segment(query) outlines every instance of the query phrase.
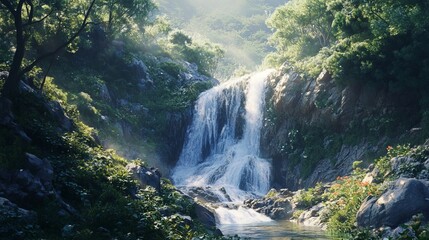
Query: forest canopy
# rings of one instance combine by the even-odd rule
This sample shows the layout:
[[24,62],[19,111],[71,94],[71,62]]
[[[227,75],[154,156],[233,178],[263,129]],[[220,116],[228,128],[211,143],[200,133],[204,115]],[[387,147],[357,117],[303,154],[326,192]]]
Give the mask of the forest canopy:
[[3,37],[0,43],[0,71],[8,71],[8,76],[2,91],[5,96],[12,96],[17,94],[19,82],[24,78],[37,75],[35,69],[44,69],[48,73],[51,66],[60,55],[66,52],[73,54],[82,48],[100,52],[118,43],[133,52],[131,49],[138,49],[158,55],[165,55],[180,61],[186,61],[196,64],[200,73],[207,75],[213,74],[220,58],[222,58],[224,53],[220,47],[206,42],[194,41],[184,33],[180,35],[190,40],[185,42],[179,42],[172,40],[179,30],[173,29],[165,18],[155,15],[156,4],[150,0],[128,0],[124,1],[102,0],[86,0],[56,1],[34,0],[0,0],[0,33]]
[[293,0],[276,10],[266,23],[275,31],[270,40],[271,44],[276,48],[276,52],[269,55],[265,60],[269,65],[279,66],[286,61],[293,65],[298,70],[317,75],[323,67],[327,69],[339,83],[346,84],[359,83],[363,84],[369,82],[374,85],[388,87],[391,92],[409,91],[420,96],[429,89],[429,50],[425,45],[429,40],[429,2],[425,0]]

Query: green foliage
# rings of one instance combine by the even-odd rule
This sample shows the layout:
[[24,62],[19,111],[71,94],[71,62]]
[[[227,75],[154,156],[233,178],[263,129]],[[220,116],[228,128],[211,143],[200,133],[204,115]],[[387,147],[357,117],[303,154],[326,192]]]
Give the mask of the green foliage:
[[384,178],[391,178],[394,176],[390,174],[392,173],[392,172],[390,160],[395,157],[402,157],[407,155],[410,154],[410,149],[411,151],[410,145],[399,145],[395,147],[389,146],[387,148],[387,155],[381,157],[375,161],[377,169],[380,171],[380,175]]
[[95,14],[97,22],[102,22],[106,28],[106,32],[110,37],[115,38],[121,35],[125,35],[132,34],[133,32],[144,31],[144,26],[150,23],[149,18],[150,14],[156,7],[153,1],[149,0],[123,0],[119,1],[115,0],[103,0],[98,3],[96,7]]
[[[62,215],[57,213],[63,208],[54,198],[48,200],[35,210],[38,214],[40,229],[25,227],[19,230],[23,230],[26,237],[36,235],[55,240],[65,225],[71,225],[73,230],[71,236],[64,236],[65,239],[103,239],[107,238],[130,239],[146,238],[155,239],[189,239],[206,234],[204,228],[195,221],[190,224],[183,216],[192,216],[192,203],[184,196],[166,179],[161,182],[162,189],[160,194],[150,187],[140,190],[134,198],[129,194],[138,189],[137,185],[126,168],[128,161],[118,155],[112,150],[106,150],[97,145],[92,138],[93,130],[77,120],[74,131],[64,131],[46,112],[46,99],[39,96],[27,96],[22,98],[20,102],[15,103],[16,117],[20,124],[24,123],[25,130],[33,140],[31,144],[20,142],[18,138],[4,129],[0,129],[1,136],[0,143],[5,147],[0,149],[1,166],[12,170],[20,168],[24,153],[28,151],[50,161],[54,169],[55,175],[54,183],[55,189],[61,192],[61,198],[79,212],[80,216],[76,218],[70,215]],[[53,97],[66,95],[55,95],[48,92],[57,88],[51,81],[46,89],[47,95]],[[167,209],[172,215],[161,215],[161,208]],[[68,101],[62,103],[67,109]],[[138,164],[145,164],[139,161],[134,162]]]
[[329,47],[334,38],[334,34],[331,28],[331,23],[333,19],[332,12],[328,10],[324,0],[306,0],[302,1],[290,1],[282,7],[277,8],[274,13],[267,22],[268,26],[276,30],[270,40],[273,45],[275,45],[280,56],[280,60],[275,60],[280,64],[286,60],[294,63],[307,57],[314,56],[324,47]]
[[429,87],[427,79],[428,73],[429,52],[425,46],[429,38],[427,30],[429,21],[426,13],[429,9],[428,2],[405,0],[397,1],[391,0],[371,1],[367,2],[348,0],[344,1],[336,0],[307,0],[303,1],[293,0],[278,8],[268,21],[269,26],[275,31],[271,38],[271,42],[277,50],[264,60],[272,65],[279,66],[286,61],[300,71],[316,76],[322,67],[328,70],[339,84],[348,85],[370,83],[380,88],[387,89],[390,93],[410,99],[414,105],[427,109],[427,98],[425,93]]
[[293,200],[295,203],[297,208],[302,209],[307,209],[318,204],[319,203],[325,200],[326,200],[326,196],[324,195],[324,191],[325,189],[321,183],[317,183],[315,187],[302,191],[295,195]]
[[171,49],[171,54],[177,58],[182,59],[191,63],[195,63],[198,67],[198,71],[202,74],[209,76],[212,76],[215,72],[218,65],[219,60],[224,57],[224,50],[222,50],[220,46],[211,44],[207,42],[202,42],[194,41],[191,37],[180,31],[176,31],[171,33],[169,37],[170,38],[169,42],[173,45],[171,46],[167,45],[167,47]]
[[0,149],[0,169],[16,169],[22,167],[25,159],[24,154],[28,148],[28,144],[27,144],[20,138],[11,133],[9,129],[5,129],[4,127],[0,127],[0,146],[2,146]]
[[328,230],[337,235],[342,235],[349,236],[354,232],[356,232],[356,214],[365,198],[369,196],[376,196],[380,193],[380,189],[377,185],[365,182],[361,182],[365,173],[360,169],[356,169],[350,177],[338,177],[336,183],[326,192],[325,197],[329,200],[327,203],[328,213],[326,217],[328,225]]
[[257,66],[261,64],[262,60],[272,49],[267,43],[267,39],[271,32],[269,28],[265,25],[265,21],[275,8],[285,2],[280,0],[262,1],[256,1],[237,0],[233,2],[225,0],[208,0],[204,1],[194,0],[189,0],[177,2],[173,2],[164,0],[158,0],[161,13],[165,14],[171,19],[175,26],[185,30],[193,36],[200,36],[204,39],[208,39],[212,42],[219,44],[225,52],[225,57],[220,59],[218,68],[212,74],[219,79],[226,79],[234,75],[235,69],[242,67],[251,71],[257,70]]

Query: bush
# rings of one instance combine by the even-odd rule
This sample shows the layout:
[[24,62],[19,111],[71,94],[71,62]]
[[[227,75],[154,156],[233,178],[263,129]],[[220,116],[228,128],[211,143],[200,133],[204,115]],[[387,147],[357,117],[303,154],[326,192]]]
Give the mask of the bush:
[[328,200],[328,204],[327,206],[329,213],[327,217],[328,229],[330,232],[336,235],[348,235],[356,230],[356,214],[365,198],[369,196],[376,196],[380,194],[380,190],[379,186],[362,181],[364,174],[361,170],[355,170],[351,176],[338,177],[334,184],[325,195]]

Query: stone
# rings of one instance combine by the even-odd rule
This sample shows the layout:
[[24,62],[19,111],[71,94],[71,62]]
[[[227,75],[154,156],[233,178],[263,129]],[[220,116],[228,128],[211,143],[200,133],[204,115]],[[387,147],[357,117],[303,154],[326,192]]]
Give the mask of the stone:
[[111,96],[108,88],[106,84],[104,83],[102,84],[101,84],[99,88],[99,92],[98,94],[100,98],[108,102],[111,102]]
[[276,191],[271,190],[264,198],[260,199],[249,199],[244,201],[244,205],[249,208],[253,209],[257,212],[264,214],[269,217],[275,220],[279,220],[288,219],[292,216],[293,211],[293,207],[291,203],[290,198],[281,197]]
[[9,99],[2,97],[0,97],[0,125],[2,125],[11,130],[14,134],[18,136],[23,140],[29,144],[32,140],[18,124],[16,124],[14,120],[15,120],[14,116],[12,112],[12,103]]
[[212,211],[200,204],[196,202],[195,204],[194,202],[193,209],[194,213],[198,221],[200,221],[205,227],[210,228],[216,228],[216,220],[215,215]]
[[21,229],[31,230],[35,230],[39,227],[37,224],[37,215],[35,212],[24,209],[19,207],[8,199],[0,197],[0,236],[8,236],[7,240],[8,239],[26,239],[31,236],[25,236]]
[[161,173],[155,168],[150,168],[150,169],[143,166],[139,166],[133,163],[129,163],[126,167],[128,170],[136,180],[138,180],[141,187],[150,186],[156,189],[157,193],[161,191]]
[[429,159],[427,159],[424,163],[424,167],[429,170]]
[[46,159],[41,159],[34,155],[29,153],[25,154],[28,167],[31,172],[38,178],[39,178],[47,190],[52,190],[53,188],[52,182],[53,180],[53,168],[49,161]]
[[363,177],[362,183],[366,183],[371,184],[374,182],[374,177],[372,173],[367,173],[364,178]]
[[297,220],[298,223],[307,226],[315,226],[319,227],[324,228],[326,227],[322,220],[323,211],[325,211],[325,207],[324,207],[323,203],[319,203],[308,210],[301,213]]
[[54,119],[57,121],[64,130],[68,131],[72,130],[73,125],[73,121],[65,114],[64,110],[60,104],[56,101],[51,101],[46,104],[46,107],[49,112],[53,118]]
[[65,238],[69,238],[73,236],[75,233],[75,226],[70,224],[67,224],[69,225],[65,225],[62,229],[61,232],[61,236]]
[[383,226],[395,227],[410,220],[412,216],[422,213],[426,219],[429,219],[429,182],[412,178],[400,178],[392,183],[392,185],[378,198],[367,198],[361,206],[357,214],[357,226],[364,227],[377,228]]
[[134,59],[132,63],[131,68],[135,75],[137,79],[139,88],[142,90],[153,87],[154,83],[149,73],[149,69],[148,68],[142,60]]
[[0,71],[0,80],[6,80],[9,75],[9,72],[5,71]]
[[53,169],[49,161],[45,159],[41,159],[34,155],[26,152],[25,157],[25,168],[10,172],[0,171],[0,191],[3,195],[21,206],[31,208],[35,207],[36,205],[49,198],[51,196],[56,194],[52,182],[54,177]]
[[397,174],[398,174],[402,177],[415,177],[413,173],[415,169],[419,169],[422,163],[413,158],[408,156],[403,156],[405,157],[395,157],[390,160],[391,166],[392,171]]

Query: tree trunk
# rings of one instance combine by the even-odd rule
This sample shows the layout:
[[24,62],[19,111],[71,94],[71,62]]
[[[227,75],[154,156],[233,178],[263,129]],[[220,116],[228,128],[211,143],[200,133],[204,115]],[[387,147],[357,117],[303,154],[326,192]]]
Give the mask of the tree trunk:
[[19,88],[19,83],[22,76],[21,71],[21,67],[22,63],[25,53],[25,40],[23,27],[23,23],[21,14],[22,6],[24,1],[22,0],[18,5],[17,10],[10,13],[13,15],[16,32],[16,49],[10,69],[8,78],[7,78],[2,90],[2,96],[8,98],[12,98],[18,94]]

